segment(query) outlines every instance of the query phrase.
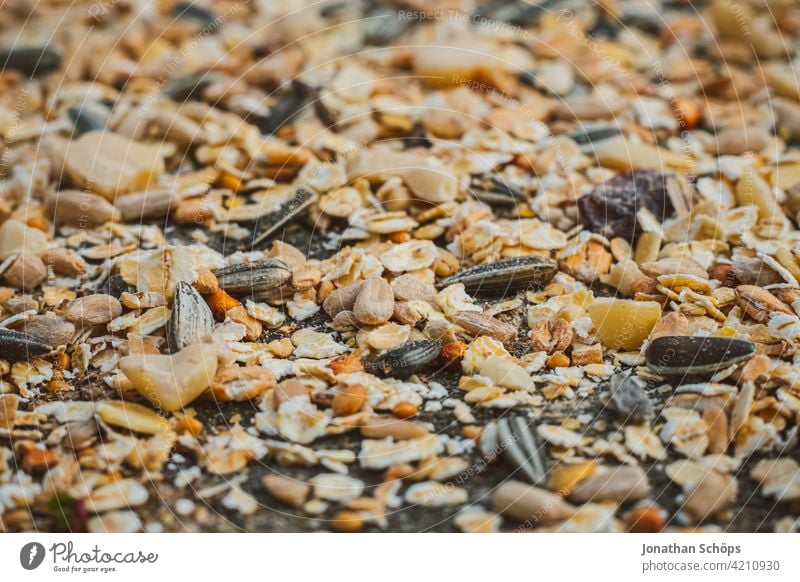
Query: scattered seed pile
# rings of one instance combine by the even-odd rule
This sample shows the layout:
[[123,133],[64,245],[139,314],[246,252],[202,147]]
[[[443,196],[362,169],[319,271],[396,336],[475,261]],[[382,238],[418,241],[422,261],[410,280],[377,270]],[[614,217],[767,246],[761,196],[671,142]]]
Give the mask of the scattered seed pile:
[[659,531],[664,529],[797,530],[800,511],[800,379],[795,363],[800,355],[800,71],[795,68],[800,8],[792,1],[632,2],[498,2],[397,0],[308,3],[288,0],[11,2],[0,10],[0,277],[0,529],[96,531],[229,530]]

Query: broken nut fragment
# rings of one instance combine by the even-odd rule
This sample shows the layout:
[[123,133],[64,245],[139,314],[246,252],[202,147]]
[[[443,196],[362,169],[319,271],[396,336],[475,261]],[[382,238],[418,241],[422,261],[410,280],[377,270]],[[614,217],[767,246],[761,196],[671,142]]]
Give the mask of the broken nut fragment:
[[112,201],[119,195],[145,189],[165,171],[165,165],[159,146],[136,142],[115,133],[99,131],[92,131],[83,135],[69,144],[64,162],[65,171],[77,187],[95,192]]
[[742,309],[752,318],[761,323],[766,323],[769,319],[772,313],[778,313],[793,314],[792,309],[768,291],[760,287],[752,285],[740,285],[735,290],[737,302]]
[[587,309],[596,331],[603,344],[613,349],[635,350],[639,349],[661,316],[661,304],[651,301],[639,301],[601,298],[594,301]]
[[186,406],[208,388],[215,376],[217,369],[217,347],[212,344],[196,344],[186,347],[181,351],[171,355],[131,355],[121,358],[119,364],[120,369],[131,382],[135,388],[157,408],[162,408],[168,411],[176,411]]

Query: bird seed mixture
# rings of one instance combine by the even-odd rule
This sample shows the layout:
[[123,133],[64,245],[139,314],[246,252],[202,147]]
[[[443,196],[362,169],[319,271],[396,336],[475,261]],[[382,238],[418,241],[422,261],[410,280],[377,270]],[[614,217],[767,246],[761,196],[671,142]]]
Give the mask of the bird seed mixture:
[[0,18],[0,531],[535,531],[539,532],[794,531],[800,530],[800,70],[793,65],[800,39],[800,7],[793,0],[545,0],[541,2],[224,0],[5,0]]

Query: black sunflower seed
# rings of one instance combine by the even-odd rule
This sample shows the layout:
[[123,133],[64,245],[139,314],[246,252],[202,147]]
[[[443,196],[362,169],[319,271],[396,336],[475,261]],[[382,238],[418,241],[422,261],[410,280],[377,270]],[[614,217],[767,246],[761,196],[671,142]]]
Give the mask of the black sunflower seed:
[[271,258],[249,263],[243,263],[229,266],[219,270],[215,274],[221,288],[230,294],[235,296],[250,295],[256,297],[279,289],[291,280],[292,272],[289,266],[284,262],[278,259]]
[[6,329],[0,329],[0,358],[10,361],[15,361],[26,360],[43,355],[53,350],[47,343],[22,332]]
[[617,135],[621,134],[621,129],[617,126],[598,126],[586,128],[584,127],[568,135],[571,139],[580,145],[590,145]]
[[503,295],[533,286],[540,286],[549,282],[558,270],[557,263],[547,258],[539,256],[526,256],[524,257],[515,257],[481,265],[462,271],[438,283],[440,289],[460,282],[468,292]]
[[49,46],[37,47],[27,47],[22,46],[0,50],[0,71],[13,70],[17,71],[27,76],[33,76],[47,74],[60,68],[62,59],[59,53],[53,48]]
[[527,196],[522,192],[507,182],[495,176],[479,176],[472,179],[470,186],[470,191],[477,199],[490,204],[507,205],[513,205],[518,204],[527,200]]
[[376,372],[389,376],[390,375],[404,378],[424,371],[438,358],[442,347],[442,342],[438,340],[418,340],[388,351],[378,356],[368,367]]
[[709,377],[722,370],[750,359],[756,352],[755,345],[748,340],[720,337],[664,336],[652,341],[646,350],[646,363],[654,373],[676,380]]

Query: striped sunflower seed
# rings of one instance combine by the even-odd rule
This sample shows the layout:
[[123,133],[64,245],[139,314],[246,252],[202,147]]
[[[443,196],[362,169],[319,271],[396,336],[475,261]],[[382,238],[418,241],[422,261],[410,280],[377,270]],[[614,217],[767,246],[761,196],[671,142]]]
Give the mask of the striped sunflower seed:
[[249,263],[236,264],[219,270],[215,273],[220,287],[228,293],[235,296],[251,295],[257,298],[278,290],[290,282],[292,275],[292,270],[284,261],[272,258]]
[[185,282],[179,282],[177,286],[170,320],[167,326],[167,334],[168,344],[171,352],[176,352],[208,335],[213,332],[214,320],[212,312],[203,298],[192,285]]
[[544,446],[535,435],[533,422],[523,417],[514,417],[509,419],[505,417],[496,423],[492,423],[485,428],[481,436],[480,448],[485,457],[491,460],[502,453],[503,458],[516,470],[521,472],[524,477],[534,485],[546,482],[548,473],[546,463],[544,459]]
[[43,341],[25,333],[13,330],[5,329],[0,329],[0,353],[4,359],[11,361],[27,360],[47,353],[51,351],[51,346]]
[[469,268],[443,280],[437,285],[441,288],[460,283],[470,292],[503,295],[533,286],[540,286],[549,282],[558,270],[557,263],[547,258],[539,256],[523,256],[510,258]]
[[443,343],[438,340],[418,340],[385,352],[373,361],[371,367],[375,371],[387,375],[392,375],[400,377],[407,377],[423,371],[438,358]]

